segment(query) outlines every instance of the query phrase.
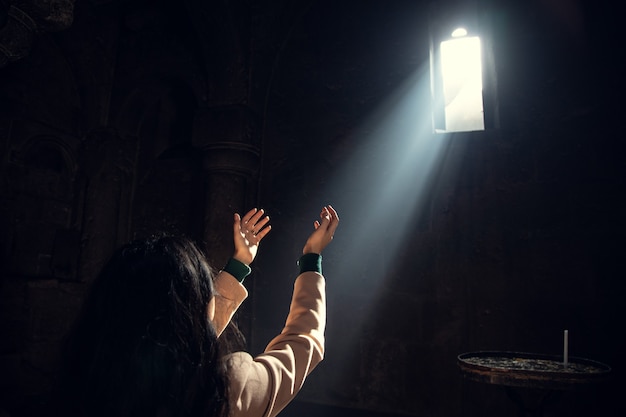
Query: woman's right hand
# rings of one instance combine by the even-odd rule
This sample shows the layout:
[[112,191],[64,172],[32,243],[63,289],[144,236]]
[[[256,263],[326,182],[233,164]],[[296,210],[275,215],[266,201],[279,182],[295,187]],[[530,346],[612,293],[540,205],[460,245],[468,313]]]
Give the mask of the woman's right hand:
[[305,244],[303,250],[303,254],[313,253],[320,254],[325,247],[332,241],[339,222],[339,218],[337,213],[331,205],[329,205],[322,208],[320,215],[321,222],[316,220],[314,224],[315,231],[310,235]]

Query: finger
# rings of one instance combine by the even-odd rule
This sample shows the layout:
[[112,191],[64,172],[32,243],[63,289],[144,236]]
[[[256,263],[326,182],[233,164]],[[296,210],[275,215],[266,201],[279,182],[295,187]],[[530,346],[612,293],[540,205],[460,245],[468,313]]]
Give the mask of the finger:
[[316,231],[320,226],[321,226],[319,222],[320,221],[315,220],[317,221],[314,221],[314,227]]
[[255,235],[258,240],[259,241],[263,239],[271,230],[271,225],[268,225],[268,226],[264,228],[257,233]]
[[338,214],[335,209],[331,206],[329,206],[330,213],[332,217],[332,220],[328,228],[329,233],[333,236],[338,226],[339,222],[339,218]]
[[252,235],[253,236],[257,237],[262,230],[264,230],[269,221],[269,216],[264,217],[262,220],[255,224],[253,224],[253,220],[250,221],[246,226],[246,233],[248,233]]
[[235,212],[234,217],[234,222],[233,226],[234,228],[234,232],[236,233],[241,231],[241,218],[239,214]]
[[337,212],[333,207],[329,205],[328,207],[331,218],[331,224],[334,224],[335,229],[336,228],[339,221],[339,217]]
[[321,226],[322,224],[326,228],[331,221],[331,216],[330,211],[326,208],[328,207],[324,207],[322,210],[321,214],[320,212],[320,218],[322,219]]
[[248,223],[253,216],[258,212],[257,208],[252,208],[254,209],[249,210],[244,216],[242,220],[244,224],[245,223]]
[[329,211],[332,217],[338,221],[339,221],[339,217],[337,211],[330,205],[328,205],[327,208]]
[[255,224],[252,225],[250,229],[254,231],[260,231],[270,220],[269,216],[266,216],[260,220]]
[[261,209],[255,212],[251,218],[247,221],[247,225],[252,228],[252,227],[256,226],[255,225],[263,215],[265,210]]

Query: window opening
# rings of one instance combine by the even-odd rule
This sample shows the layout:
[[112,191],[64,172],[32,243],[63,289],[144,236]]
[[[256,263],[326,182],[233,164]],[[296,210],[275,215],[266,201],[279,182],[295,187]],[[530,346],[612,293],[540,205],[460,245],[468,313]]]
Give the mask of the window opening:
[[467,36],[467,30],[458,27],[452,34],[452,38],[439,43],[439,61],[437,67],[440,74],[435,74],[437,88],[434,95],[435,103],[435,112],[443,112],[443,118],[439,118],[440,123],[435,125],[435,132],[477,131],[485,129],[484,118],[482,72],[482,60],[481,41],[478,36]]

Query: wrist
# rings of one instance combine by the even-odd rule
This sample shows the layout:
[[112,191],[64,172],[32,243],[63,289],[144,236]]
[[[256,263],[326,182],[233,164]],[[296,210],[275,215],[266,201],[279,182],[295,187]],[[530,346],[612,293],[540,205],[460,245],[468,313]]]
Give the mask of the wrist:
[[311,245],[305,245],[303,249],[302,254],[305,255],[310,253],[317,254],[321,254],[321,248],[314,247]]
[[251,268],[246,263],[242,262],[234,257],[229,259],[226,265],[223,270],[224,271],[234,276],[239,282],[243,282],[246,277],[251,273]]
[[315,272],[322,273],[322,258],[321,254],[309,252],[310,253],[303,254],[299,259],[297,263],[300,269],[300,273],[311,271]]
[[252,258],[249,254],[245,254],[237,253],[237,252],[231,257],[234,259],[248,266],[252,263],[253,259]]

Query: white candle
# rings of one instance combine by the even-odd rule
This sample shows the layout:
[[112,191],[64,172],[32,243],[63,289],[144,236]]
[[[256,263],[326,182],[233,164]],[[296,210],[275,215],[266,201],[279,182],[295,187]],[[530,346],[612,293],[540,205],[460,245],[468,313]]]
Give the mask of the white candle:
[[564,330],[563,347],[563,362],[567,367],[568,361],[568,330]]

